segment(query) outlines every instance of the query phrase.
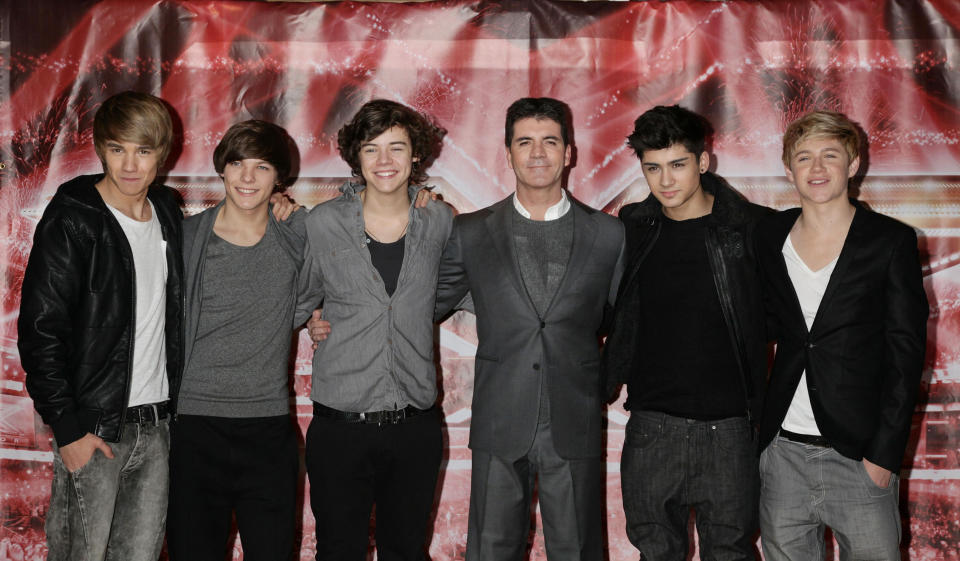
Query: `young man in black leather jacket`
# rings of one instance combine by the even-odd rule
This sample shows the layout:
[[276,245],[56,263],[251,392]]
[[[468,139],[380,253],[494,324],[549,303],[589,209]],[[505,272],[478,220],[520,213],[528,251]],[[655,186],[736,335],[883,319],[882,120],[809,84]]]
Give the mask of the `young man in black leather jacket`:
[[752,559],[757,520],[758,483],[757,458],[752,417],[760,411],[766,368],[766,347],[757,268],[752,241],[755,223],[769,210],[746,201],[719,177],[707,171],[710,159],[704,148],[707,124],[700,116],[678,106],[657,107],[640,116],[628,141],[639,158],[652,195],[642,202],[625,206],[620,213],[626,232],[626,261],[610,333],[604,349],[604,372],[611,395],[619,383],[627,384],[629,418],[622,455],[621,476],[628,537],[647,559],[682,560],[687,554],[687,521],[691,507],[696,511],[702,558]]
[[46,527],[50,560],[83,559],[87,560],[114,559],[156,561],[161,550],[167,501],[168,401],[176,394],[181,368],[182,269],[181,256],[181,213],[174,190],[154,183],[159,169],[169,153],[172,139],[171,119],[163,102],[148,94],[125,92],[107,99],[94,118],[94,144],[105,174],[78,177],[60,187],[39,221],[23,282],[18,344],[28,389],[37,410],[54,432],[54,477]]

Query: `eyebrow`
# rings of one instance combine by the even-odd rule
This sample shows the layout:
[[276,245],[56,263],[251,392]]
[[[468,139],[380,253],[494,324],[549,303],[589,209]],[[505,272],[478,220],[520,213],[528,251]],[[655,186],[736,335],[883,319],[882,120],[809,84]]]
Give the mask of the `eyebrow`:
[[[690,158],[690,156],[685,156],[683,157],[666,162],[666,164],[674,164],[688,161]],[[647,166],[657,166],[662,165],[658,162],[642,162],[642,165]]]

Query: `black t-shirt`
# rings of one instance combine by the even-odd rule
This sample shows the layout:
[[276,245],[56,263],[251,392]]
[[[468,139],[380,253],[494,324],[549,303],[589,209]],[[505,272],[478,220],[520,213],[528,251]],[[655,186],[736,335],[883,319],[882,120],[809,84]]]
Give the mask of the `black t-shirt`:
[[404,256],[405,235],[393,243],[382,243],[373,239],[368,235],[367,246],[370,253],[372,263],[379,273],[383,281],[387,294],[392,296],[396,288]]
[[732,339],[723,317],[708,257],[705,234],[709,216],[677,222],[663,217],[660,235],[643,262],[638,275],[640,311],[634,319],[639,323],[641,336],[637,372],[630,373],[627,407],[632,410],[653,410],[680,417],[709,420],[746,415],[746,403]]

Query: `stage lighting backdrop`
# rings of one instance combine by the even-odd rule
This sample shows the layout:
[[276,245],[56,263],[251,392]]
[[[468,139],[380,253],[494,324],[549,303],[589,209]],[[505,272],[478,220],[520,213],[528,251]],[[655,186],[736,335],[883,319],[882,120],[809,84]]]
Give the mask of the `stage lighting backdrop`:
[[[503,115],[510,101],[528,95],[557,97],[572,106],[576,157],[567,185],[572,196],[610,213],[648,194],[638,161],[623,143],[635,117],[653,105],[678,103],[708,117],[715,129],[710,166],[751,200],[780,209],[798,204],[780,163],[780,138],[786,123],[812,109],[843,110],[868,133],[869,154],[857,196],[872,207],[919,229],[924,279],[931,305],[928,352],[901,489],[905,550],[911,559],[956,559],[960,533],[956,504],[960,494],[960,145],[960,4],[953,0],[654,2],[455,1],[414,4],[108,0],[101,2],[0,2],[0,270],[2,274],[0,406],[0,556],[43,558],[43,525],[51,475],[50,432],[33,411],[16,347],[20,286],[36,222],[58,185],[76,175],[101,171],[90,137],[93,114],[107,96],[133,88],[163,97],[175,112],[179,144],[163,174],[183,194],[187,215],[206,208],[223,197],[211,151],[231,123],[254,117],[284,125],[299,146],[298,180],[288,193],[307,207],[330,199],[350,173],[336,151],[335,133],[363,102],[376,97],[395,99],[430,114],[449,131],[429,181],[460,213],[481,208],[511,194],[514,183],[503,154]],[[461,559],[464,555],[470,470],[469,429],[475,333],[473,316],[458,314],[441,326],[439,339],[446,449],[430,551],[435,560]],[[611,561],[637,558],[625,536],[618,468],[626,418],[621,399],[607,409],[607,527]],[[302,430],[309,424],[311,352],[302,336],[295,369],[296,413]],[[312,559],[315,545],[307,495],[304,507],[300,559]],[[531,538],[532,559],[545,559],[540,525]]]

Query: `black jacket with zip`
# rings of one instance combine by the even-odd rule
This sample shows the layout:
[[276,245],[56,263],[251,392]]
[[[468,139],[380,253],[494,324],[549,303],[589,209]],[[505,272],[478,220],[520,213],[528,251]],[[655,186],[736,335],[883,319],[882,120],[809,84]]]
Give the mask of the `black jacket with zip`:
[[[134,345],[136,292],[132,250],[122,229],[95,187],[103,175],[89,175],[76,178],[60,186],[36,227],[33,246],[24,275],[18,327],[18,346],[28,391],[41,418],[52,427],[58,446],[65,446],[91,432],[111,443],[120,440],[130,389]],[[167,276],[165,325],[166,365],[172,404],[178,389],[182,363],[182,217],[176,192],[166,186],[151,186],[147,195],[154,207],[166,245]]]
[[[773,214],[770,209],[749,202],[713,173],[701,174],[701,187],[716,198],[707,221],[706,241],[709,260],[724,320],[739,368],[745,397],[744,412],[755,424],[762,408],[767,368],[767,348],[759,271],[754,246],[755,227],[761,218]],[[640,335],[636,318],[640,314],[637,276],[647,255],[659,236],[663,217],[661,203],[651,194],[645,201],[624,206],[619,215],[625,225],[626,261],[610,331],[605,344],[602,365],[608,399],[614,398],[620,384],[628,382],[634,373],[645,368],[644,357],[639,355]]]

